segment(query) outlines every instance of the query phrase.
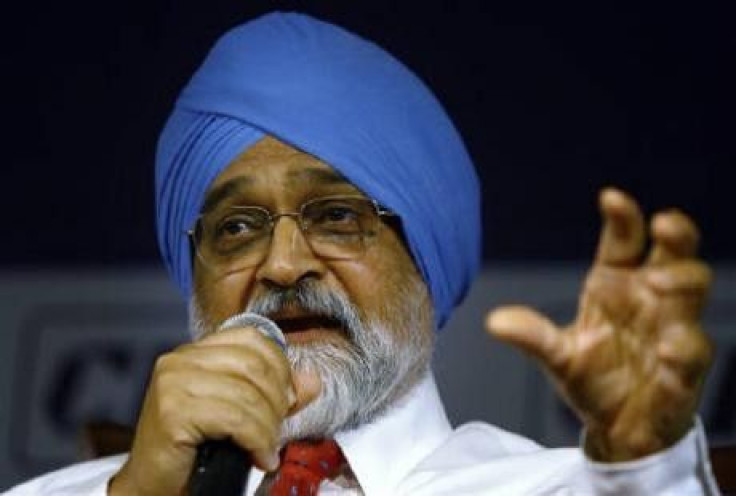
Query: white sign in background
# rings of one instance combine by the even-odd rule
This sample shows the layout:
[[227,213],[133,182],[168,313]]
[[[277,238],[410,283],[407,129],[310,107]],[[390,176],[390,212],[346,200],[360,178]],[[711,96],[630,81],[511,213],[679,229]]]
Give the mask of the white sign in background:
[[[154,269],[116,273],[17,273],[0,275],[0,411],[0,490],[34,475],[78,460],[80,451],[80,427],[90,421],[106,420],[133,425],[152,362],[158,354],[187,339],[185,306],[163,273]],[[487,268],[440,336],[434,366],[450,417],[456,423],[480,418],[531,437],[550,446],[576,444],[579,427],[529,359],[487,336],[481,327],[487,309],[505,303],[529,303],[541,309],[562,324],[573,317],[576,306],[576,296],[585,269],[579,266],[526,265]],[[736,267],[718,267],[716,283],[705,326],[718,346],[717,359],[706,390],[701,411],[712,443],[736,443],[736,277]]]

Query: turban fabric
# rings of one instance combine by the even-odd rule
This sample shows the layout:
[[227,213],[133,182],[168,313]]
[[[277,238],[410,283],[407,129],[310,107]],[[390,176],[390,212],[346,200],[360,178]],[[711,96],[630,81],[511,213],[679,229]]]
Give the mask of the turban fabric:
[[400,216],[411,254],[430,291],[435,311],[437,329],[443,325],[455,305],[461,301],[478,269],[480,260],[480,226],[479,187],[477,177],[462,140],[436,98],[416,76],[381,48],[338,27],[299,13],[271,13],[230,30],[218,41],[180,95],[160,137],[156,157],[157,234],[164,263],[185,297],[192,292],[192,269],[190,247],[185,232],[193,227],[211,181],[232,161],[267,134],[316,157],[334,168],[363,192]]

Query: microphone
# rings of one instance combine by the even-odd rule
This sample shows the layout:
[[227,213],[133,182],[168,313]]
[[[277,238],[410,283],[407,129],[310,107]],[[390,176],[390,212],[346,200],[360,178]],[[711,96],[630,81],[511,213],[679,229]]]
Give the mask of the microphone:
[[[252,465],[250,454],[243,450],[230,440],[225,440],[209,440],[202,443],[198,446],[195,460],[188,484],[188,495],[193,496],[242,496],[247,477]],[[245,312],[230,317],[218,328],[218,332],[229,329],[244,327],[253,327],[278,344],[282,350],[286,352],[286,340],[281,330],[272,320],[255,313]]]

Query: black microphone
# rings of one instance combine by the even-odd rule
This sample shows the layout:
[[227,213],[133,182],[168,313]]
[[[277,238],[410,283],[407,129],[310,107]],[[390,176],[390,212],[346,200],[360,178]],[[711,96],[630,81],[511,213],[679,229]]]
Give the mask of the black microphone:
[[[198,446],[195,460],[188,484],[188,495],[193,496],[242,496],[248,474],[252,466],[251,456],[230,440],[225,440],[208,440]],[[274,322],[267,318],[254,313],[246,312],[229,318],[219,327],[217,331],[243,327],[253,327],[274,341],[285,351],[286,347],[286,341],[282,332]]]

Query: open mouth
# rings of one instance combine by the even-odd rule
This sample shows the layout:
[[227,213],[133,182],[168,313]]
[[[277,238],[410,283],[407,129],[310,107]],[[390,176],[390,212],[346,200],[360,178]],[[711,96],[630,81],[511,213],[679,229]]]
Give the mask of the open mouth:
[[299,341],[303,339],[310,339],[319,335],[332,334],[337,333],[344,336],[348,335],[340,321],[332,317],[320,315],[278,316],[269,317],[274,321],[290,341]]

